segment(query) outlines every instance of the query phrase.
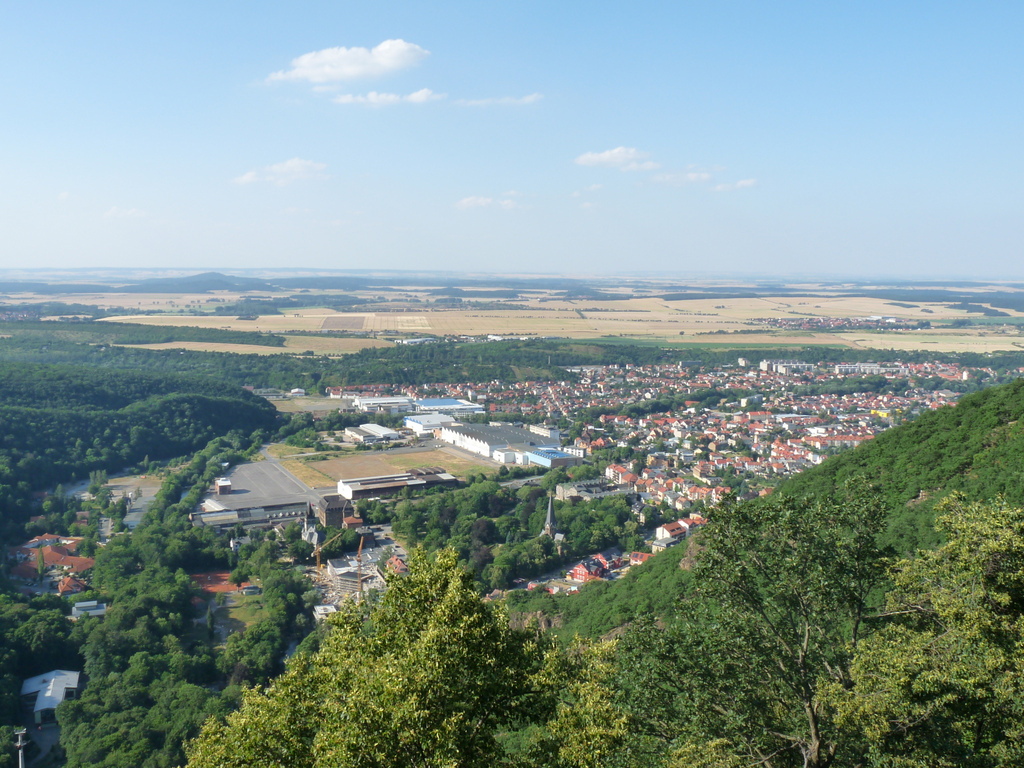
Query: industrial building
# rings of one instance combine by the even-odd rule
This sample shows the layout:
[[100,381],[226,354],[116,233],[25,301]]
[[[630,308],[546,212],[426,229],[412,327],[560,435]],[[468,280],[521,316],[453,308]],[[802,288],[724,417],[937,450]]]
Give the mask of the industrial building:
[[432,433],[443,426],[447,426],[456,423],[456,419],[452,416],[448,414],[436,413],[424,413],[404,417],[404,426],[412,431],[418,436]]
[[455,485],[459,480],[439,467],[413,469],[404,473],[348,479],[338,481],[338,495],[349,500],[361,499],[393,495],[405,488],[418,490],[439,485]]
[[208,499],[201,505],[201,511],[194,512],[189,516],[194,527],[209,527],[219,532],[230,530],[239,523],[247,530],[255,528],[269,528],[279,524],[302,520],[309,515],[310,505],[308,501],[288,501],[278,504],[267,504],[259,507],[229,509],[214,499]]
[[466,400],[451,398],[429,398],[415,401],[418,412],[443,413],[454,415],[480,414],[484,412],[484,407],[479,404]]
[[440,428],[440,439],[457,447],[504,464],[537,465],[549,468],[578,465],[582,459],[562,451],[557,443],[552,444],[533,432],[515,426],[475,425],[447,425]]
[[404,396],[372,396],[368,397],[357,396],[353,398],[353,406],[357,411],[394,414],[416,411],[416,406],[413,398]]

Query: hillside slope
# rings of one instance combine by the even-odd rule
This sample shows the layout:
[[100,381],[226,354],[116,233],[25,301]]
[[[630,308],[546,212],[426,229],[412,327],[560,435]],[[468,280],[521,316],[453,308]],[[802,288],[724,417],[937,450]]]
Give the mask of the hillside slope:
[[833,491],[854,477],[865,478],[879,488],[888,506],[888,525],[882,541],[902,552],[911,552],[920,547],[933,547],[940,541],[934,529],[935,504],[952,492],[960,492],[970,501],[1002,497],[1012,505],[1024,505],[1024,426],[1019,421],[1024,412],[1024,379],[1009,384],[990,388],[965,397],[958,405],[923,414],[918,419],[889,431],[858,448],[835,457],[786,481],[777,491],[788,496],[820,496]]
[[[934,526],[937,503],[954,491],[963,494],[969,502],[1003,497],[1010,505],[1024,506],[1024,427],[1019,420],[1024,412],[1024,379],[987,389],[965,397],[958,405],[921,415],[917,420],[898,427],[861,446],[789,479],[779,488],[776,497],[825,497],[837,494],[848,481],[864,477],[880,491],[878,514],[885,517],[878,542],[902,555],[937,546],[942,538]],[[678,567],[684,555],[684,547],[674,548],[635,568],[622,581],[589,583],[574,596],[514,595],[509,599],[510,610],[514,613],[543,611],[548,617],[559,617],[557,634],[567,638],[575,634],[596,638],[647,612],[664,617],[690,586],[689,574]]]

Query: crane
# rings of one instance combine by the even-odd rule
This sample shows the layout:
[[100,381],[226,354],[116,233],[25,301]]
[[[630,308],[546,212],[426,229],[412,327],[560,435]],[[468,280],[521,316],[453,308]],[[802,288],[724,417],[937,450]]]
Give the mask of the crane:
[[342,531],[324,543],[317,545],[314,551],[316,558],[316,567],[318,572],[322,570],[321,555],[322,549],[332,543],[343,535],[346,531]]
[[361,535],[357,552],[357,604],[361,603],[362,591],[362,554],[364,539]]

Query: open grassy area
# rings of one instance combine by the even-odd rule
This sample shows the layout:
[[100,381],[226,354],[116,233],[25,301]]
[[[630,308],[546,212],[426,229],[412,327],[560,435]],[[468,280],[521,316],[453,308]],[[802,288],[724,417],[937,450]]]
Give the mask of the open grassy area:
[[248,627],[268,615],[263,595],[243,595],[239,593],[233,593],[230,600],[235,604],[228,606],[223,606],[216,611],[218,622],[224,615],[229,622],[240,624],[244,627]]
[[451,453],[445,450],[437,450],[423,453],[395,454],[388,458],[388,463],[397,469],[406,470],[420,467],[439,466],[443,467],[451,474],[462,479],[472,473],[479,473],[483,471],[489,473],[496,473],[498,468],[494,462],[487,460],[482,457],[476,458]]
[[281,466],[296,477],[299,481],[311,488],[322,488],[336,485],[336,480],[320,470],[321,466],[330,462],[306,462],[296,459],[282,461]]
[[282,443],[276,443],[268,446],[266,450],[269,455],[274,458],[285,458],[299,454],[308,453],[310,449],[296,447]]

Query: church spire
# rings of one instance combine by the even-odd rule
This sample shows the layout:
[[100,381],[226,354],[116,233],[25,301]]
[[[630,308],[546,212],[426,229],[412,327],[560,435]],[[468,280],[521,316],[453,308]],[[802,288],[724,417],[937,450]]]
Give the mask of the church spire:
[[542,533],[545,534],[554,539],[557,532],[553,510],[553,500],[551,496],[549,496],[549,500],[546,518]]

